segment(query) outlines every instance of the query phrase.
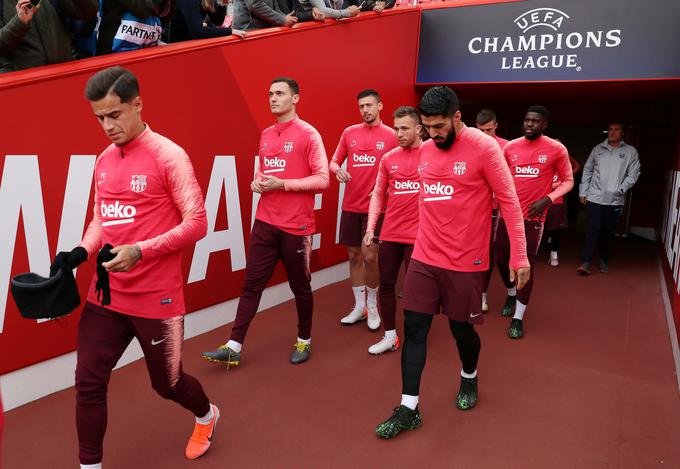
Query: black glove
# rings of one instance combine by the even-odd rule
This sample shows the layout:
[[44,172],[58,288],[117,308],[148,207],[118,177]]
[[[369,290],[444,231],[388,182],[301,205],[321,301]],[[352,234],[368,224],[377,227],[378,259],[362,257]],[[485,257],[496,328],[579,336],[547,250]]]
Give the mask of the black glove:
[[72,270],[87,260],[88,256],[87,251],[82,247],[78,246],[69,252],[65,251],[59,252],[56,256],[50,267],[50,276],[54,276],[59,269],[66,270]]
[[112,245],[107,243],[100,250],[97,257],[96,267],[97,277],[95,285],[95,290],[98,300],[103,307],[111,303],[109,278],[109,274],[103,266],[102,264],[111,260],[116,256],[111,253]]

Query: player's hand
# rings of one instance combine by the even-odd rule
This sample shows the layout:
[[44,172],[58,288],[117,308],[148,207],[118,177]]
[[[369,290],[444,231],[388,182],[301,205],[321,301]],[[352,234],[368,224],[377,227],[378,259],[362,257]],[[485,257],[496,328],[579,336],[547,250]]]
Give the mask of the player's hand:
[[141,248],[136,244],[132,245],[123,245],[117,246],[111,249],[111,253],[116,255],[111,261],[102,263],[102,266],[109,272],[126,272],[132,269],[141,258],[142,256]]
[[284,189],[284,181],[274,176],[266,175],[262,177],[259,183],[261,188],[263,192],[266,192],[276,190]]
[[298,22],[298,18],[292,15],[293,14],[289,14],[285,16],[284,22],[284,26],[292,27],[294,25]]
[[381,13],[385,8],[385,2],[380,0],[376,2],[374,8],[373,6],[373,11],[375,11],[377,13]]
[[21,22],[27,25],[31,22],[34,15],[41,7],[42,5],[40,2],[37,6],[33,6],[29,0],[19,0],[16,5],[16,12],[18,17]]
[[336,177],[339,182],[344,183],[349,182],[352,178],[350,174],[345,170],[341,168],[340,167],[335,174]]
[[250,188],[252,192],[260,194],[264,191],[263,190],[261,186],[260,181],[256,180],[253,180],[250,185]]
[[234,35],[240,38],[241,39],[245,39],[247,34],[247,32],[243,30],[233,29],[232,30],[232,35]]
[[539,217],[544,213],[546,208],[552,203],[552,201],[549,196],[545,196],[535,201],[529,205],[528,210],[528,215],[530,219],[533,219]]
[[347,8],[347,9],[349,13],[350,17],[355,17],[361,12],[360,7],[353,5]]
[[587,197],[580,197],[580,200],[581,204],[585,205],[587,201],[586,198]]
[[375,236],[373,231],[369,231],[367,230],[365,234],[363,239],[363,243],[366,247],[370,247],[373,242]]
[[312,16],[315,21],[317,21],[321,22],[325,21],[325,14],[319,9],[315,7],[312,10]]
[[530,278],[530,267],[523,267],[516,270],[511,268],[510,271],[510,281],[516,283],[516,288],[519,290],[523,288],[526,285]]

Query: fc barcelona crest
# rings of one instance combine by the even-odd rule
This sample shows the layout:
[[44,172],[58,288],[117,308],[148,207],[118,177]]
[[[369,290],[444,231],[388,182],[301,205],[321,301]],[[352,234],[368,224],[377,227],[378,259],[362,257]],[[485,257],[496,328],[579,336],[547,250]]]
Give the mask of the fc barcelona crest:
[[545,155],[539,155],[538,160],[539,163],[542,164],[546,163],[547,159],[547,156]]
[[290,142],[285,142],[284,147],[284,149],[283,147],[285,153],[291,153],[293,149],[294,143],[289,141]]
[[379,150],[383,150],[385,146],[385,143],[382,141],[378,141],[376,144],[376,149]]
[[462,162],[454,162],[453,173],[456,175],[464,175],[466,172],[466,162],[464,161]]
[[130,186],[130,188],[133,192],[137,192],[137,193],[145,191],[147,184],[147,175],[132,175]]

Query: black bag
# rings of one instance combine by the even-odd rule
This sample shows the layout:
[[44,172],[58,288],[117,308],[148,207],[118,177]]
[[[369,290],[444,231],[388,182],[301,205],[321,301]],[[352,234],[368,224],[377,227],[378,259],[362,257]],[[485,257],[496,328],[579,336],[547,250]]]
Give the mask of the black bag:
[[72,271],[59,269],[54,276],[47,278],[31,272],[17,275],[11,279],[11,292],[15,302],[22,316],[29,319],[44,319],[55,318],[66,315],[79,306],[81,301],[76,282]]

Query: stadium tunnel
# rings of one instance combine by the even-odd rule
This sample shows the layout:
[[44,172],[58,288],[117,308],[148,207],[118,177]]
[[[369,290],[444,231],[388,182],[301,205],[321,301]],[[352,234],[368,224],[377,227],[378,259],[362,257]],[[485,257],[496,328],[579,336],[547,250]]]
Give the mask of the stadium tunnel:
[[[92,209],[92,174],[95,157],[108,143],[82,96],[86,80],[94,72],[113,65],[123,65],[138,75],[145,103],[144,116],[154,130],[170,137],[188,151],[205,197],[211,235],[184,253],[185,289],[188,312],[186,338],[197,337],[231,322],[243,277],[247,244],[255,202],[249,189],[260,131],[272,123],[265,94],[273,76],[293,76],[301,85],[300,117],[314,124],[323,137],[327,153],[332,154],[343,128],[357,121],[355,94],[364,87],[378,88],[386,105],[383,118],[389,124],[391,112],[400,105],[413,104],[431,84],[448,84],[459,94],[464,121],[472,127],[477,111],[491,107],[499,117],[499,135],[506,138],[519,137],[526,107],[541,103],[552,112],[547,135],[562,139],[573,157],[583,164],[594,145],[604,140],[609,120],[623,120],[627,126],[625,140],[638,149],[643,173],[629,196],[623,232],[658,241],[652,252],[659,252],[675,324],[680,327],[680,296],[678,292],[680,154],[680,48],[675,27],[680,21],[680,4],[675,0],[614,0],[561,2],[557,0],[466,0],[460,2],[363,14],[354,19],[253,32],[245,41],[232,38],[195,41],[0,75],[0,127],[3,131],[0,198],[0,252],[0,290],[0,382],[5,409],[13,409],[72,385],[78,312],[64,322],[31,322],[21,319],[7,292],[10,277],[24,271],[46,272],[51,255],[78,243]],[[312,261],[316,289],[346,278],[345,249],[337,244],[339,189],[334,183],[317,201],[317,224]],[[282,269],[276,270],[262,309],[290,300]],[[76,272],[80,293],[85,297],[94,268],[85,264]],[[133,349],[122,361],[128,364],[142,355]],[[25,406],[13,421],[33,418]],[[539,56],[549,57],[550,68],[538,68]],[[632,443],[626,454],[637,458]],[[47,467],[45,462],[20,467]],[[71,402],[57,393],[58,403]],[[12,461],[22,460],[15,450]]]

